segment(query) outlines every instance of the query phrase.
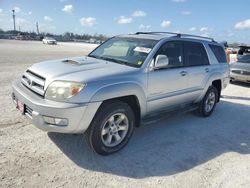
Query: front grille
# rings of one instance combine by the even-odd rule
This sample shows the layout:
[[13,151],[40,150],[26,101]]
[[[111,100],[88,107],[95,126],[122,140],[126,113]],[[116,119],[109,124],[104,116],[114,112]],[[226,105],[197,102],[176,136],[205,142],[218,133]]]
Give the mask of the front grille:
[[24,85],[29,89],[37,94],[41,96],[44,96],[44,92],[45,78],[29,70],[27,70],[23,75],[21,81],[23,84]]
[[24,113],[27,115],[31,118],[32,118],[32,113],[33,111],[29,106],[25,105],[25,109]]
[[240,70],[232,70],[232,73],[243,75],[245,75],[249,76],[250,75],[250,71]]

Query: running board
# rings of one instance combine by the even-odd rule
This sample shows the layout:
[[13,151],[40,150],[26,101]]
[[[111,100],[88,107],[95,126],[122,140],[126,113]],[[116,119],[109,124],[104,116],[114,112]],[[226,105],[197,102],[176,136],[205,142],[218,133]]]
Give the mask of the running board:
[[167,118],[170,117],[177,115],[178,115],[192,111],[196,110],[197,108],[198,110],[198,104],[195,104],[181,108],[173,110],[164,110],[159,112],[155,112],[153,115],[147,116],[146,117],[142,119],[141,124],[144,125],[148,125],[156,122]]

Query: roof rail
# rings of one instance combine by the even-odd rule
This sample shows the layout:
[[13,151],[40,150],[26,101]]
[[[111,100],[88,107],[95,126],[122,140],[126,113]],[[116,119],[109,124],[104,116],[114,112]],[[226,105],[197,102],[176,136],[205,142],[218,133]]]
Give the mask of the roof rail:
[[162,34],[169,34],[176,35],[176,36],[181,38],[182,37],[188,37],[200,39],[211,40],[209,41],[215,42],[215,40],[213,38],[201,36],[196,35],[186,34],[171,32],[136,32],[135,34],[157,34],[161,35]]
[[163,34],[167,34],[180,35],[180,33],[170,32],[137,32],[134,34],[160,34],[158,35]]

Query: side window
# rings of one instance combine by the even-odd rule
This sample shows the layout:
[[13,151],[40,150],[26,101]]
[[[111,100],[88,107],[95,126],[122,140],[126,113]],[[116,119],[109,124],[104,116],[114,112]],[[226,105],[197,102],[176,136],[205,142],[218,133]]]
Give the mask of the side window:
[[184,65],[182,55],[182,42],[176,41],[169,41],[171,42],[166,42],[158,51],[156,55],[166,55],[168,57],[169,63],[167,67],[168,68],[173,68],[182,67]]
[[227,61],[226,55],[224,50],[223,47],[215,45],[209,44],[209,46],[214,54],[216,58],[219,63],[226,63]]
[[197,42],[189,42],[185,41],[184,44],[184,51],[185,61],[187,66],[193,66],[208,65],[209,63],[208,57],[204,47],[201,43]]

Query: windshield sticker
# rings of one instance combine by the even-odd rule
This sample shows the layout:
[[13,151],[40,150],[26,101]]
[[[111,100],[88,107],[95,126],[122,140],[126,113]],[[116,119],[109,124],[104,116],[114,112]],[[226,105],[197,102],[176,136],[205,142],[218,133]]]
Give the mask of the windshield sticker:
[[138,52],[147,53],[151,53],[149,52],[153,49],[150,48],[142,47],[138,47],[134,48],[134,51]]

